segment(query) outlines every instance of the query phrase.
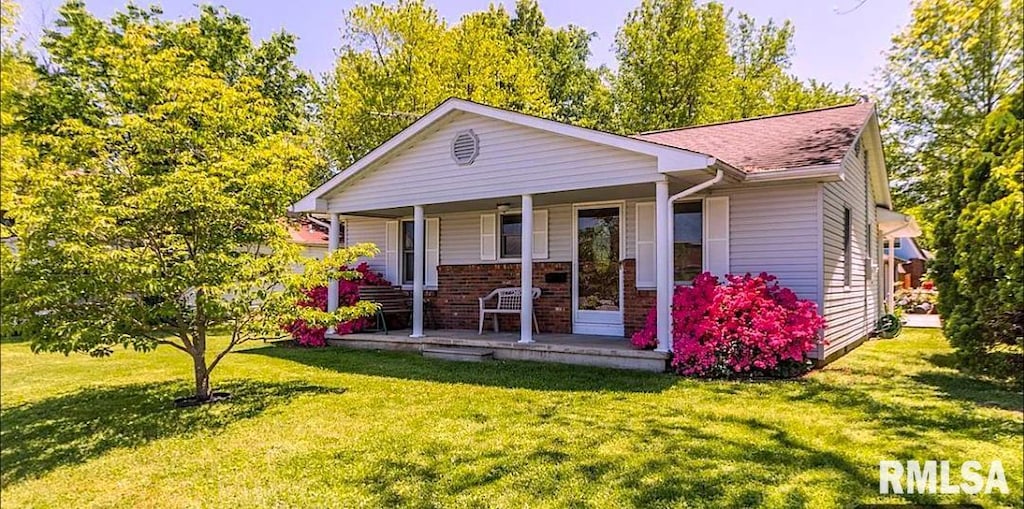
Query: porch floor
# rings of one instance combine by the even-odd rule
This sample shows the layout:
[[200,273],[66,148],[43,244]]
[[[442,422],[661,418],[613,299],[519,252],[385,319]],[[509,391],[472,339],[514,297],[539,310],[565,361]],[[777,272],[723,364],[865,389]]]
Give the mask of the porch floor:
[[409,329],[372,333],[359,333],[343,335],[327,335],[328,343],[333,346],[368,349],[420,351],[426,348],[469,348],[492,352],[495,360],[520,360],[574,364],[652,371],[665,371],[669,357],[667,353],[633,349],[627,338],[590,335],[545,333],[534,335],[534,344],[519,344],[519,332],[486,332],[479,336],[476,330],[426,330],[423,338],[411,338]]

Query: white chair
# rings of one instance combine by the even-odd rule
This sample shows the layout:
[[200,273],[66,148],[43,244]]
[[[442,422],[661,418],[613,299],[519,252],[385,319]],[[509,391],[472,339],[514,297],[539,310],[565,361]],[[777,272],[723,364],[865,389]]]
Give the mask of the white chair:
[[[493,327],[495,332],[499,331],[498,314],[518,314],[521,312],[522,294],[520,286],[510,288],[500,288],[493,291],[485,297],[479,298],[479,329],[478,334],[482,334],[484,321],[487,314],[493,315]],[[542,291],[538,288],[532,288],[532,300],[538,299]],[[537,324],[536,315],[534,311],[532,318],[534,330],[539,334],[539,328]],[[496,298],[496,303],[495,307],[487,307],[487,302]]]

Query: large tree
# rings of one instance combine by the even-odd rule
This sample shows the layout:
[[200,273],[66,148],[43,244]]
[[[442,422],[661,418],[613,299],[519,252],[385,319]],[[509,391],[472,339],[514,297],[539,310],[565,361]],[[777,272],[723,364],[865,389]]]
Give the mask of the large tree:
[[326,80],[319,103],[320,117],[324,140],[334,163],[339,166],[347,165],[409,124],[448,97],[458,97],[499,107],[545,116],[553,112],[546,87],[531,53],[511,35],[511,19],[503,8],[492,6],[489,10],[465,15],[456,25],[448,25],[435,10],[420,0],[402,0],[393,5],[374,4],[356,7],[346,13],[341,45],[335,67]]
[[614,88],[618,130],[631,132],[684,126],[833,105],[852,99],[853,91],[846,87],[838,91],[822,83],[801,81],[789,72],[794,29],[789,22],[778,24],[771,20],[761,26],[750,16],[739,13],[734,20],[719,2],[698,3],[694,0],[643,0],[640,6],[631,12],[616,36],[616,53],[620,65]]
[[931,221],[947,188],[947,180],[952,169],[963,166],[964,147],[975,147],[988,115],[1020,86],[1024,72],[1024,6],[1023,0],[990,0],[975,2],[955,0],[919,0],[913,6],[911,23],[894,37],[880,82],[881,113],[887,141],[886,156],[894,187],[894,198],[897,206],[915,213],[930,233]]
[[1018,87],[1014,93],[1006,98],[987,116],[978,134],[977,143],[962,154],[960,163],[949,171],[936,223],[936,247],[938,255],[933,270],[940,289],[939,308],[945,319],[944,329],[952,345],[957,349],[962,365],[995,376],[1021,378],[1024,365],[1024,222],[1024,87]]
[[[62,6],[56,28],[42,40],[51,63],[44,77],[45,90],[31,100],[38,117],[24,125],[37,152],[20,191],[25,198],[10,210],[19,247],[10,273],[21,330],[38,350],[108,355],[116,344],[148,351],[161,345],[182,351],[192,359],[196,400],[211,398],[210,373],[235,346],[254,338],[278,335],[279,325],[293,309],[286,300],[300,282],[290,275],[298,254],[282,223],[288,205],[303,194],[318,163],[295,111],[301,79],[291,73],[289,36],[275,37],[258,46],[252,45],[242,19],[222,11],[203,8],[199,18],[174,22],[161,21],[158,11],[129,7],[106,22],[90,15],[79,1]],[[352,261],[354,254],[372,254],[367,246],[337,254],[327,267],[311,270],[305,277],[315,285],[330,275],[344,276],[335,265]],[[226,331],[228,342],[211,353],[208,341],[212,331]],[[331,316],[343,320],[369,311],[363,306],[343,309]],[[276,291],[283,282],[291,292]],[[330,316],[306,317],[322,322]]]

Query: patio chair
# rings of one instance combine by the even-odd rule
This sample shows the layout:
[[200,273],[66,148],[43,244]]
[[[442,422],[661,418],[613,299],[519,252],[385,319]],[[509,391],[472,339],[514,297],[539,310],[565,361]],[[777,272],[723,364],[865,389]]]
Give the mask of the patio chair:
[[[494,332],[499,332],[499,324],[498,315],[503,314],[519,314],[521,310],[522,294],[520,286],[510,288],[500,288],[493,291],[485,297],[479,298],[479,329],[478,334],[483,334],[483,326],[486,315],[493,315],[493,324]],[[541,289],[537,288],[532,288],[532,299],[535,300],[539,298],[541,294]],[[536,315],[534,311],[532,318],[533,326],[536,332],[539,334],[539,327],[537,323]],[[495,300],[494,307],[488,307],[488,301]]]

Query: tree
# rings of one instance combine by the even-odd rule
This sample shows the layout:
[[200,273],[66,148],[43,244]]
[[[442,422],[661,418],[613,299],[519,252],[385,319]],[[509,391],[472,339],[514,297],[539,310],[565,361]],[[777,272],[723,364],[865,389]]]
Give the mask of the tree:
[[940,289],[939,310],[945,318],[944,329],[963,366],[999,377],[1021,377],[1024,367],[1024,191],[1024,88],[1018,87],[1015,93],[1007,97],[987,116],[978,136],[978,145],[967,150],[958,166],[950,170],[936,226],[937,258],[932,269]]
[[554,110],[550,116],[554,120],[587,127],[608,128],[611,123],[612,106],[610,100],[610,93],[606,81],[609,71],[603,67],[595,69],[588,67],[587,60],[590,55],[590,42],[596,34],[574,25],[556,29],[547,26],[545,18],[536,0],[518,0],[510,24],[510,32],[515,42],[527,50],[532,57],[540,78],[547,88],[548,99]]
[[778,26],[772,19],[760,27],[752,17],[740,13],[735,22],[718,2],[697,3],[693,0],[644,0],[628,17],[616,36],[616,51],[620,70],[613,83],[618,130],[628,132],[678,127],[833,105],[852,99],[853,91],[847,87],[837,91],[826,85],[812,81],[804,83],[788,72],[792,51],[793,26],[787,21]]
[[509,35],[510,18],[501,6],[466,15],[454,26],[447,25],[433,8],[427,7],[422,0],[402,0],[391,6],[376,4],[355,7],[346,14],[338,60],[333,71],[326,79],[318,101],[322,134],[333,165],[346,166],[408,125],[448,97],[458,97],[498,107],[545,116],[552,111],[547,92],[529,53]]
[[18,5],[8,0],[0,0],[0,74],[0,238],[7,238],[13,235],[11,219],[5,212],[20,200],[19,188],[25,179],[27,166],[32,156],[32,152],[20,127],[26,117],[25,100],[35,90],[37,83],[36,73],[31,61],[21,46],[21,42],[14,29],[18,15]]
[[963,166],[963,147],[977,147],[977,140],[989,114],[1021,85],[1024,72],[1024,6],[1023,0],[989,0],[977,2],[950,0],[919,0],[914,4],[911,23],[894,37],[880,82],[881,114],[887,142],[885,149],[894,187],[894,200],[897,207],[911,211],[926,224],[937,214],[951,169]]
[[[308,177],[319,164],[293,113],[292,93],[284,93],[276,72],[266,77],[265,69],[291,69],[290,54],[271,38],[275,51],[252,46],[237,16],[204,8],[198,20],[160,21],[157,11],[129,7],[106,22],[90,15],[79,1],[63,5],[56,27],[42,41],[54,65],[44,75],[45,92],[32,101],[38,113],[29,135],[38,156],[28,169],[26,200],[10,210],[18,237],[18,253],[11,270],[21,328],[36,351],[84,352],[107,356],[116,344],[147,351],[162,345],[184,352],[192,359],[197,401],[211,398],[210,373],[237,345],[259,337],[275,336],[291,311],[287,297],[303,282],[290,274],[298,255],[282,223],[288,205],[308,190]],[[325,267],[311,267],[304,281],[350,276],[332,268],[373,251],[364,246],[334,255]],[[366,306],[343,308],[333,315],[306,316],[307,320],[351,319],[369,311]],[[229,344],[208,356],[211,330],[227,330]],[[283,282],[287,292],[276,291]]]

